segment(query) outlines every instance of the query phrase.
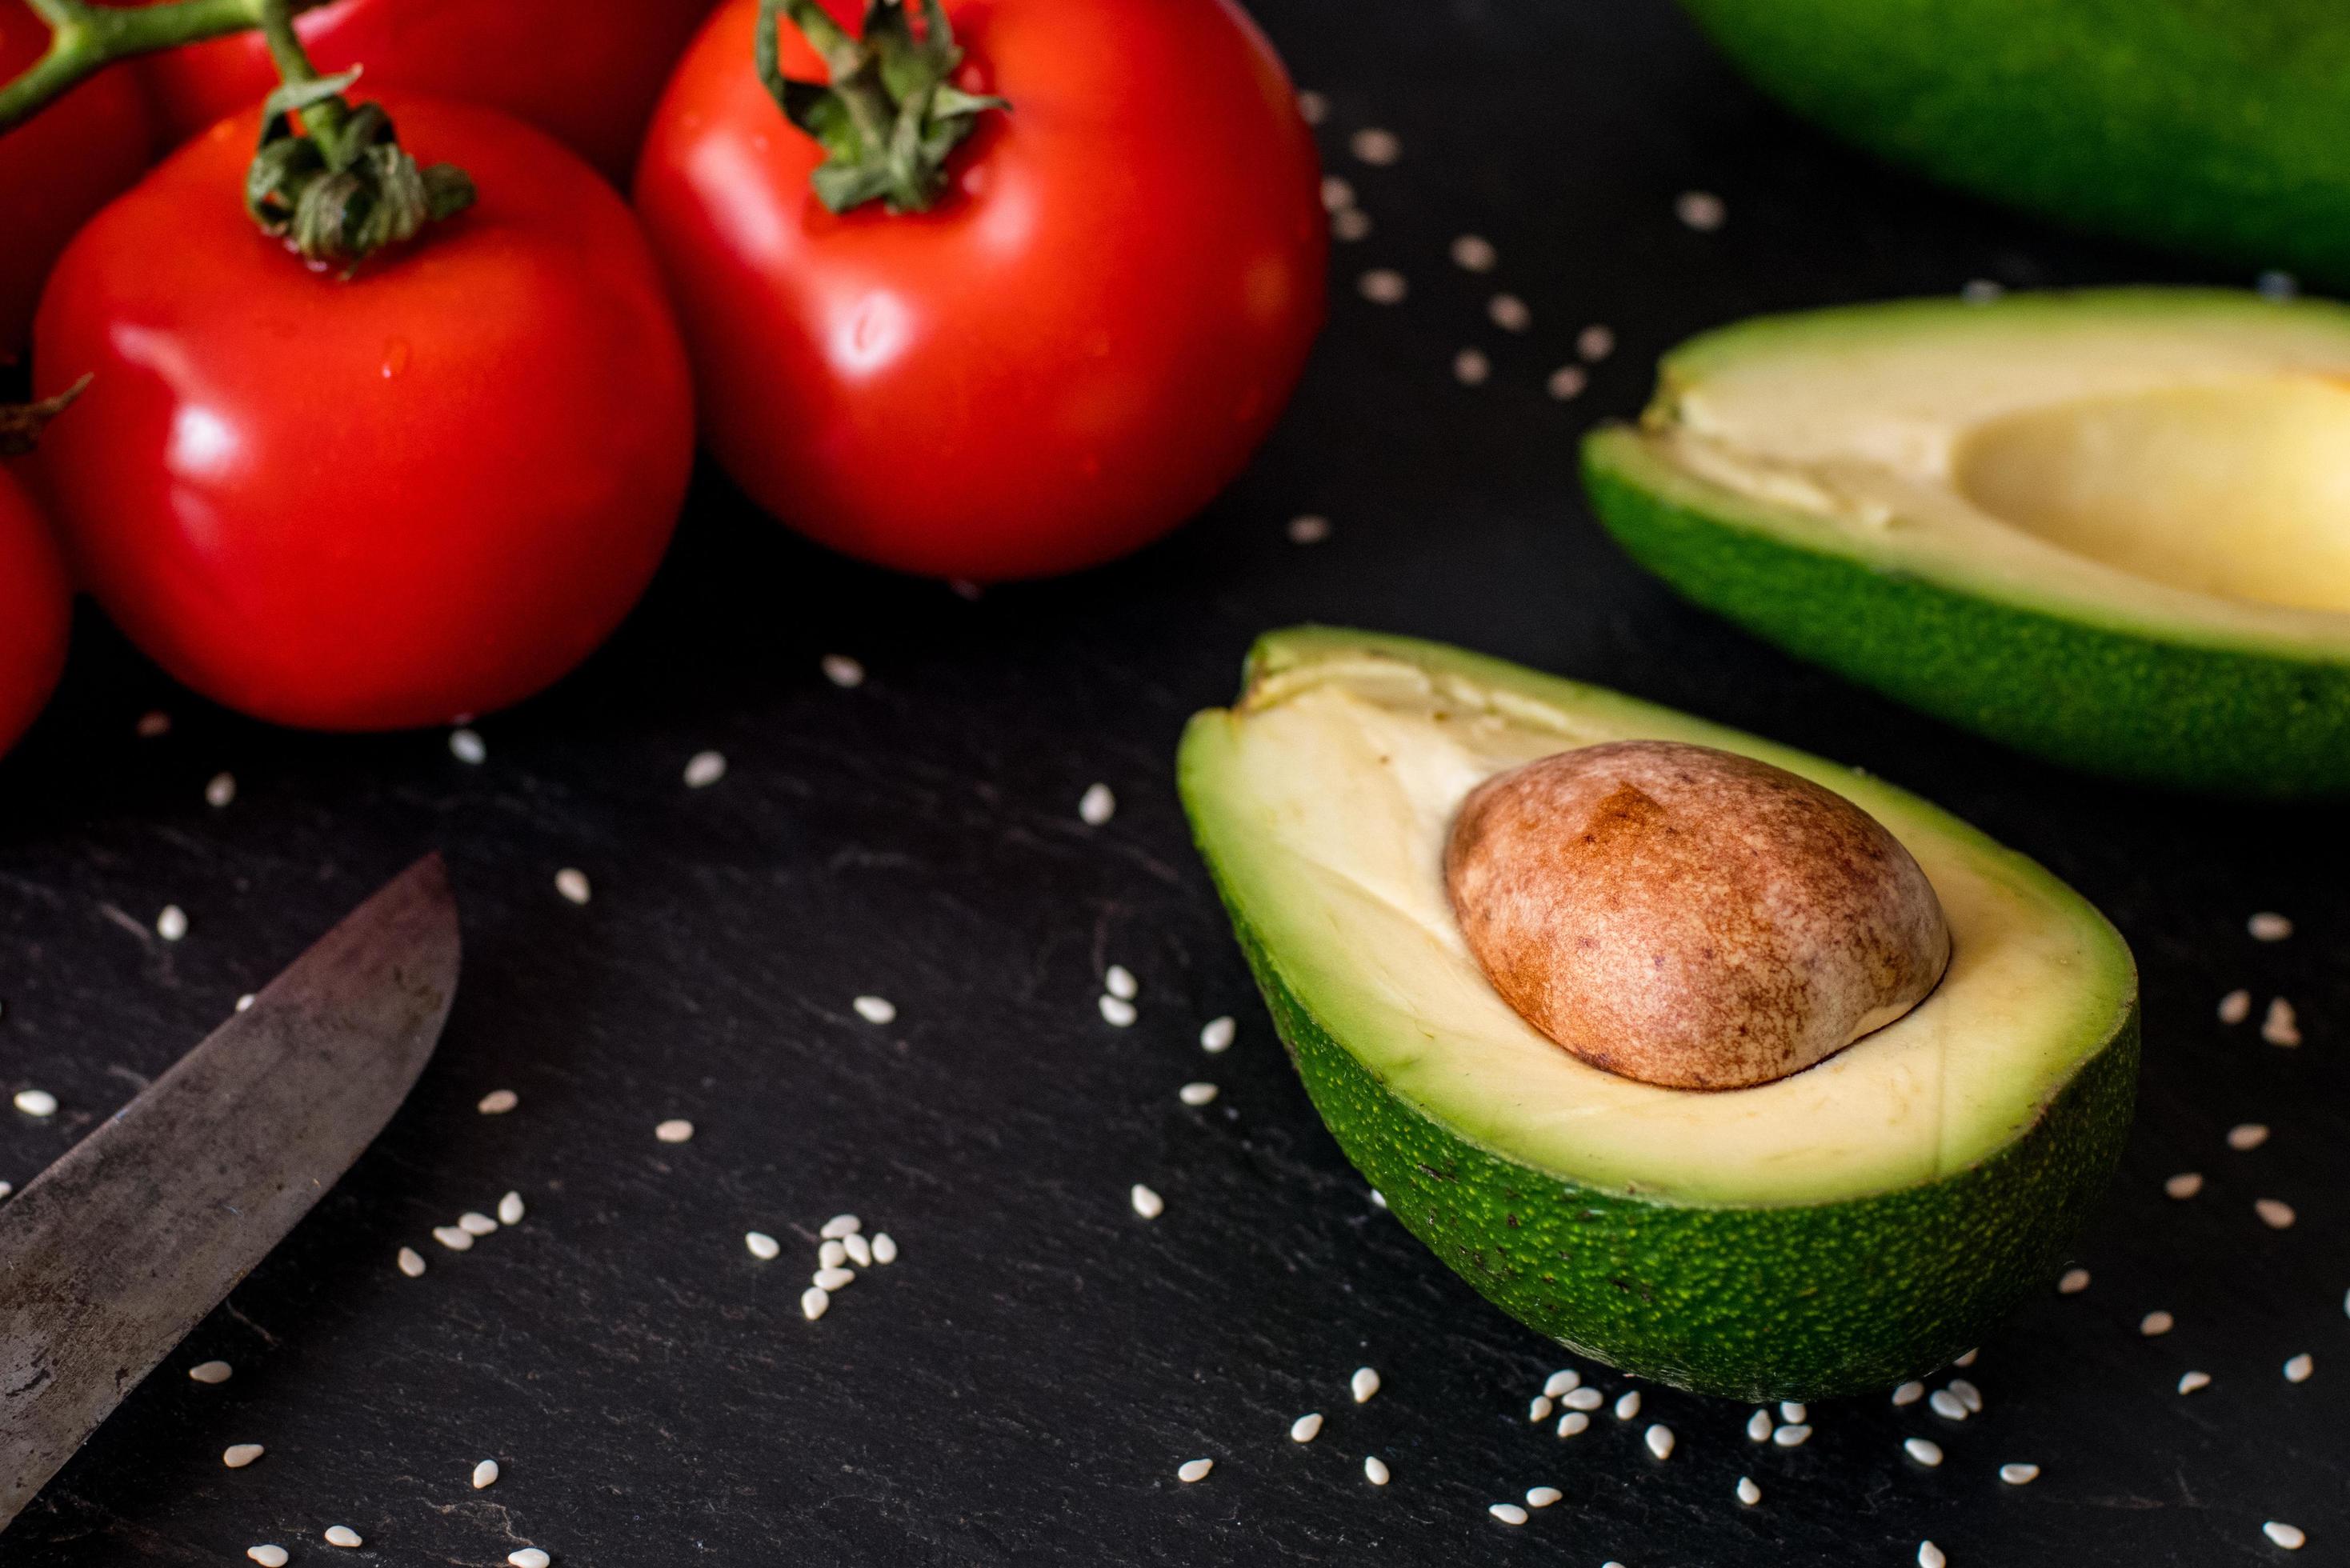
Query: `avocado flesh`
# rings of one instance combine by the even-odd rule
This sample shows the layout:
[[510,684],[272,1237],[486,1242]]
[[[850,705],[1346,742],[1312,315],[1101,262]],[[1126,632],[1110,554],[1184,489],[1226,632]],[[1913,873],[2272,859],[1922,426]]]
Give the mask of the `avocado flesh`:
[[1586,475],[1601,520],[1635,557],[1690,597],[1790,649],[1937,714],[2056,761],[2148,782],[2249,794],[2313,794],[2350,789],[2350,311],[2218,291],[2118,290],[1869,306],[1753,321],[1694,338],[1664,359],[1658,392],[1638,430],[1603,428],[1586,445]]
[[[1183,740],[1180,780],[1196,835],[1301,1075],[1331,1131],[1409,1228],[1505,1311],[1587,1355],[1679,1386],[1751,1397],[1799,1397],[1880,1386],[1939,1365],[2047,1275],[2116,1159],[2135,1088],[2137,985],[2128,951],[2103,918],[2044,871],[1911,795],[1818,759],[1621,696],[1437,646],[1340,631],[1280,632],[1259,644],[1241,703],[1195,717]],[[1656,1088],[1589,1067],[1541,1036],[1493,992],[1465,947],[1448,906],[1440,863],[1451,814],[1471,787],[1500,770],[1573,746],[1634,738],[1685,741],[1758,756],[1846,794],[1899,837],[1933,881],[1952,929],[1952,966],[1939,989],[1905,1017],[1804,1073],[1756,1088],[1714,1093]]]
[[2080,227],[2105,230],[2264,267],[2289,267],[2337,283],[2350,282],[2350,10],[2330,0],[1683,0],[1718,44],[1759,84],[1794,109],[1877,153],[1952,183]]

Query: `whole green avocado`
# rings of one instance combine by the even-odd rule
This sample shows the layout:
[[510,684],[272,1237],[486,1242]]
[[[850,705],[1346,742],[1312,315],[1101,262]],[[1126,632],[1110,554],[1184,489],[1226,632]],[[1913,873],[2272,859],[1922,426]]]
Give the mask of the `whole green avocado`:
[[2337,284],[2350,283],[2350,6],[2340,0],[1683,0],[1713,38],[1757,83],[1801,114],[1881,155],[1948,182],[2074,224],[2262,266],[2286,267]]

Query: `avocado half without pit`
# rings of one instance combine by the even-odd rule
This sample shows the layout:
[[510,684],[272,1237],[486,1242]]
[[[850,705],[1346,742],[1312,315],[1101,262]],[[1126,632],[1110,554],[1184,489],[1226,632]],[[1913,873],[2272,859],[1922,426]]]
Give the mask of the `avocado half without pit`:
[[2120,778],[2231,794],[2278,796],[2350,793],[2350,309],[2219,291],[2143,289],[1881,304],[1752,321],[1698,337],[1664,358],[1656,396],[1638,427],[1604,427],[1586,443],[1585,475],[1598,517],[1633,557],[1690,598],[1792,651],[1947,720],[2047,758]]
[[2134,1104],[2137,1042],[2137,974],[2126,947],[2096,910],[2036,865],[1912,795],[1846,768],[1666,709],[1436,644],[1313,628],[1269,635],[1252,654],[1240,701],[1194,717],[1181,744],[1180,784],[1196,836],[1300,1077],[1337,1142],[1407,1227],[1482,1293],[1530,1326],[1600,1362],[1679,1386],[1748,1398],[1803,1398],[1879,1388],[1946,1365],[2024,1293],[2045,1287],[2116,1162]]

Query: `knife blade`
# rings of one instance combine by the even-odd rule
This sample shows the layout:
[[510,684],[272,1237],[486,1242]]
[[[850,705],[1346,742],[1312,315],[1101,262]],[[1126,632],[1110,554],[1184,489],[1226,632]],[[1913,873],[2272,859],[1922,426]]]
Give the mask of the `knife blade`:
[[0,1208],[0,1528],[11,1521],[117,1405],[287,1233],[388,1123],[432,1054],[452,998],[461,958],[456,909],[444,867],[437,854],[418,862],[360,906],[180,1062]]

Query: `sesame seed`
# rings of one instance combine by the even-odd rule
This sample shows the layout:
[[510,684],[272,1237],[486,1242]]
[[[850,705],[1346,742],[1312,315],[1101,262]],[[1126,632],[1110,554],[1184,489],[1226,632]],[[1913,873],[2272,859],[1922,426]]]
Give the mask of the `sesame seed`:
[[1492,243],[1482,236],[1474,234],[1463,234],[1454,239],[1450,248],[1451,259],[1462,269],[1476,274],[1489,273],[1497,263],[1498,254]]
[[2272,300],[2290,299],[2298,292],[2298,282],[2293,274],[2280,270],[2272,269],[2262,272],[2256,280],[2255,288],[2262,296]]
[[1807,1406],[1800,1402],[1787,1401],[1779,1405],[1779,1419],[1791,1424],[1801,1424],[1808,1420]]
[[1492,296],[1488,303],[1488,317],[1494,326],[1509,332],[1523,333],[1532,327],[1532,312],[1523,300],[1513,294],[1503,293]]
[[224,1451],[223,1459],[224,1466],[231,1469],[242,1469],[250,1465],[262,1457],[265,1451],[263,1446],[258,1444],[238,1444],[230,1446]]
[[1490,378],[1492,368],[1490,358],[1481,350],[1472,347],[1463,348],[1456,354],[1453,363],[1453,369],[1456,379],[1465,386],[1477,386],[1484,384]]
[[1363,1464],[1363,1469],[1366,1479],[1375,1486],[1386,1486],[1391,1478],[1388,1466],[1377,1456],[1366,1456]]
[[1300,1415],[1292,1424],[1289,1429],[1289,1437],[1293,1442],[1301,1444],[1312,1442],[1319,1434],[1322,1428],[1324,1418],[1319,1412]]
[[1807,1425],[1789,1425],[1778,1428],[1773,1434],[1773,1441],[1779,1447],[1792,1448],[1803,1445],[1811,1436],[1812,1428]]
[[2182,1375],[2177,1383],[2177,1392],[2182,1396],[2191,1394],[2210,1386],[2212,1380],[2209,1374],[2197,1370],[2190,1370]]
[[501,1224],[511,1226],[521,1223],[526,1213],[526,1207],[520,1194],[515,1191],[509,1191],[501,1198],[497,1210],[497,1217]]
[[1925,1386],[1921,1382],[1910,1381],[1899,1385],[1891,1394],[1891,1403],[1898,1407],[1914,1404],[1925,1397]]
[[848,1256],[845,1240],[837,1239],[827,1239],[822,1241],[818,1249],[818,1260],[820,1267],[836,1268],[843,1266],[847,1262]]
[[1582,1411],[1571,1409],[1560,1417],[1555,1428],[1556,1436],[1562,1438],[1573,1437],[1587,1429],[1590,1424],[1590,1417]]
[[1139,993],[1139,983],[1131,971],[1123,965],[1113,964],[1107,970],[1104,979],[1105,989],[1111,995],[1123,1000],[1134,1000]]
[[2306,1542],[2305,1532],[2292,1524],[2271,1520],[2262,1525],[2263,1533],[2274,1543],[2284,1550],[2299,1551]]
[[1930,1539],[1920,1542],[1917,1556],[1918,1568],[1947,1568],[1947,1556]]
[[1629,1421],[1638,1415],[1641,1404],[1641,1397],[1638,1390],[1631,1390],[1620,1397],[1615,1404],[1614,1413],[1618,1421]]
[[1305,514],[1292,518],[1286,526],[1286,535],[1294,545],[1309,545],[1324,542],[1330,535],[1331,525],[1327,517],[1317,514]]
[[1543,1392],[1546,1395],[1555,1397],[1571,1392],[1581,1386],[1582,1379],[1579,1373],[1573,1369],[1560,1369],[1550,1374],[1544,1386]]
[[2285,1380],[2295,1385],[2307,1381],[2314,1374],[2314,1356],[2306,1352],[2291,1356],[2283,1365],[2282,1372]]
[[1309,125],[1319,125],[1327,117],[1327,101],[1323,94],[1310,89],[1302,89],[1295,94],[1295,101],[1300,117]]
[[224,771],[214,775],[207,784],[204,790],[204,798],[209,805],[223,810],[234,802],[237,789],[236,781],[233,774]]
[[1688,227],[1701,234],[1721,229],[1726,218],[1726,207],[1721,199],[1712,193],[1700,191],[1690,191],[1676,198],[1674,208],[1677,217]]
[[1490,1505],[1487,1511],[1495,1519],[1506,1524],[1516,1526],[1525,1524],[1529,1516],[1525,1509],[1516,1504],[1505,1502],[1497,1502]]
[[2262,1039],[2268,1043],[2282,1047],[2296,1047],[2303,1043],[2295,1011],[2291,1003],[2282,997],[2272,998],[2266,1012],[2261,1031]]
[[885,998],[870,994],[856,996],[852,1001],[852,1008],[864,1021],[876,1025],[886,1025],[894,1022],[899,1014],[895,1005]]
[[1555,1407],[1553,1400],[1549,1396],[1538,1395],[1530,1401],[1528,1411],[1528,1423],[1539,1423],[1548,1418]]
[[728,763],[723,753],[714,750],[702,750],[690,757],[683,770],[682,778],[684,784],[691,789],[706,788],[720,782],[727,774]]
[[821,1318],[828,1308],[830,1300],[829,1293],[818,1287],[812,1285],[803,1292],[800,1300],[800,1307],[806,1319],[812,1322]]
[[875,1234],[871,1241],[871,1251],[874,1262],[877,1265],[887,1265],[894,1262],[899,1255],[898,1245],[887,1232]]
[[2291,937],[2294,930],[2293,923],[2287,916],[2272,911],[2260,911],[2251,916],[2247,922],[2248,932],[2254,940],[2263,942],[2282,941]]
[[1130,1203],[1136,1214],[1146,1220],[1155,1220],[1164,1211],[1164,1202],[1159,1194],[1148,1186],[1137,1183],[1130,1189]]
[[2204,1186],[2204,1178],[2197,1172],[2182,1172],[2165,1179],[2164,1187],[2167,1195],[2174,1199],[2183,1200],[2191,1199],[2199,1194]]
[[449,751],[457,761],[469,765],[480,765],[486,761],[486,747],[483,737],[471,728],[460,727],[452,730],[448,738]]
[[1954,1359],[1952,1365],[1962,1368],[1972,1367],[1980,1355],[1979,1349],[1970,1349]]
[[1582,329],[1576,338],[1576,350],[1580,358],[1590,364],[1608,358],[1616,348],[1616,339],[1612,329],[1605,324],[1592,324]]
[[1746,1433],[1750,1441],[1757,1443],[1767,1442],[1773,1434],[1773,1424],[1768,1410],[1758,1408],[1751,1414],[1746,1426]]
[[2057,1287],[2059,1293],[2067,1294],[2080,1293],[2087,1288],[2091,1280],[2090,1272],[2084,1268],[2075,1267],[2067,1270],[2058,1282]]
[[243,993],[237,999],[234,1005],[234,1012],[241,1012],[248,1010],[257,999],[255,993]]
[[485,1116],[498,1116],[509,1113],[518,1106],[519,1096],[512,1089],[497,1089],[484,1095],[477,1103],[477,1113]]
[[1200,1044],[1202,1050],[1211,1054],[1221,1054],[1230,1048],[1236,1035],[1236,1023],[1232,1017],[1225,1015],[1211,1020],[1202,1026],[1200,1036]]
[[1921,1437],[1913,1437],[1907,1439],[1903,1446],[1909,1457],[1918,1463],[1929,1468],[1938,1467],[1943,1462],[1944,1453],[1939,1444]]
[[1587,388],[1587,374],[1581,367],[1570,365],[1555,369],[1547,379],[1546,388],[1549,395],[1555,400],[1570,400],[1579,396]]
[[1401,273],[1390,268],[1379,268],[1364,272],[1358,279],[1357,286],[1362,297],[1372,303],[1390,306],[1399,304],[1406,298],[1409,289],[1407,281]]
[[1548,1486],[1540,1486],[1530,1489],[1524,1495],[1527,1506],[1535,1509],[1547,1508],[1562,1500],[1565,1493],[1556,1488]]
[[1357,131],[1350,138],[1349,147],[1355,157],[1366,163],[1375,166],[1388,166],[1397,161],[1401,153],[1401,141],[1393,132],[1376,128],[1366,128]]
[[1590,1386],[1579,1386],[1562,1397],[1559,1402],[1568,1409],[1586,1412],[1596,1410],[1606,1403],[1605,1397],[1599,1389]]
[[1107,784],[1097,782],[1088,785],[1082,794],[1077,808],[1079,818],[1086,826],[1098,827],[1109,822],[1116,812],[1117,803],[1115,794]]
[[1735,1494],[1742,1504],[1748,1506],[1759,1505],[1762,1496],[1761,1489],[1751,1478],[1742,1475],[1736,1484]]
[[584,905],[589,901],[591,890],[588,879],[583,872],[575,867],[564,867],[556,874],[555,886],[561,897],[576,905]]
[[471,1473],[470,1483],[473,1490],[484,1490],[495,1483],[500,1478],[502,1471],[498,1462],[493,1459],[484,1459],[477,1463]]
[[1177,1473],[1179,1480],[1187,1484],[1195,1483],[1203,1480],[1211,1473],[1214,1466],[1214,1460],[1203,1458],[1185,1461],[1179,1468]]
[[2249,1016],[2251,1002],[2250,991],[2239,988],[2225,994],[2219,1004],[2218,1016],[2223,1023],[2233,1025],[2241,1023]]
[[681,1144],[691,1140],[695,1134],[695,1127],[691,1121],[684,1118],[670,1118],[658,1123],[653,1130],[656,1140],[667,1144]]
[[754,1257],[761,1261],[772,1261],[778,1257],[781,1250],[779,1242],[772,1235],[757,1231],[746,1231],[743,1239],[746,1248]]
[[1951,1380],[1948,1386],[1949,1390],[1966,1408],[1970,1414],[1979,1414],[1984,1409],[1984,1401],[1979,1388],[1968,1379],[1960,1378]]
[[250,1560],[265,1568],[284,1568],[289,1561],[289,1555],[284,1547],[273,1544],[257,1544],[247,1549],[246,1555]]
[[475,1238],[473,1233],[458,1226],[442,1226],[433,1228],[432,1234],[434,1239],[448,1250],[460,1252],[471,1250],[475,1243]]
[[543,1550],[534,1547],[519,1549],[510,1553],[507,1559],[510,1568],[549,1568],[551,1559],[548,1553]]
[[850,656],[834,653],[823,656],[819,665],[826,678],[837,687],[846,690],[860,687],[866,678],[866,671],[861,662]]
[[1388,1202],[1382,1191],[1377,1189],[1368,1189],[1370,1202],[1373,1207],[1382,1211],[1387,1211],[1389,1207]]
[[399,1250],[396,1260],[398,1268],[402,1274],[411,1278],[421,1277],[428,1268],[425,1259],[414,1248],[403,1246]]
[[2257,1149],[2268,1140],[2271,1130],[2265,1124],[2247,1123],[2232,1127],[2225,1137],[2230,1149],[2241,1152]]
[[59,1108],[56,1096],[47,1091],[36,1088],[26,1088],[16,1092],[13,1098],[13,1104],[19,1112],[34,1117],[45,1118],[54,1116]]
[[1978,278],[1968,281],[1960,291],[1962,302],[1972,305],[1984,305],[1991,303],[2002,297],[2005,292],[2004,286],[1993,280]]
[[1937,1389],[1928,1397],[1929,1408],[1937,1415],[1951,1421],[1964,1421],[1969,1413],[1964,1404],[1953,1394],[1947,1389]]
[[1326,212],[1334,213],[1357,205],[1356,191],[1350,182],[1341,176],[1326,174],[1320,183],[1320,198]]
[[172,727],[172,718],[167,712],[158,710],[143,713],[135,724],[135,732],[139,738],[147,739],[159,738],[168,733]]
[[1098,1000],[1097,1005],[1103,1019],[1114,1026],[1121,1028],[1128,1027],[1135,1023],[1139,1015],[1132,1002],[1105,992]]
[[1184,1105],[1196,1107],[1207,1106],[1217,1098],[1220,1091],[1215,1084],[1205,1082],[1191,1082],[1179,1088],[1179,1097]]
[[494,1233],[499,1227],[498,1221],[478,1211],[468,1211],[460,1217],[459,1227],[478,1238]]
[[2291,1205],[2276,1199],[2264,1198],[2255,1200],[2254,1207],[2261,1220],[2272,1229],[2282,1230],[2292,1227],[2297,1219],[2296,1212]]
[[1659,1460],[1669,1459],[1674,1449],[1677,1438],[1670,1428],[1662,1424],[1651,1424],[1644,1432],[1644,1440],[1650,1452]]
[[2169,1333],[2175,1325],[2175,1318],[2169,1312],[2158,1310],[2147,1314],[2140,1320],[2139,1330],[2140,1334],[2150,1338]]
[[860,1268],[870,1267],[873,1256],[872,1246],[861,1233],[853,1232],[840,1240],[839,1244],[846,1253],[847,1260]]
[[1330,214],[1329,225],[1333,237],[1344,243],[1356,243],[1368,237],[1375,224],[1369,213],[1361,208],[1349,206]]
[[814,1286],[829,1293],[835,1293],[847,1288],[857,1277],[855,1272],[845,1267],[821,1267],[813,1274],[811,1282]]
[[2006,1484],[2019,1486],[2028,1484],[2038,1478],[2041,1472],[2039,1465],[2026,1462],[2011,1462],[2001,1465],[1998,1473],[2001,1480]]
[[216,1385],[229,1381],[234,1369],[224,1360],[210,1360],[190,1367],[189,1377],[199,1384]]
[[348,1526],[338,1524],[327,1528],[322,1537],[326,1543],[339,1548],[353,1549],[362,1546],[363,1541],[359,1534]]
[[189,919],[184,911],[174,903],[164,907],[157,917],[156,929],[160,938],[168,942],[178,942],[188,934]]
[[13,1184],[0,1179],[0,1199],[4,1199],[10,1196],[14,1190]]
[[1366,1403],[1378,1393],[1382,1385],[1380,1375],[1375,1368],[1367,1366],[1357,1368],[1350,1379],[1350,1389],[1355,1402],[1358,1404]]

